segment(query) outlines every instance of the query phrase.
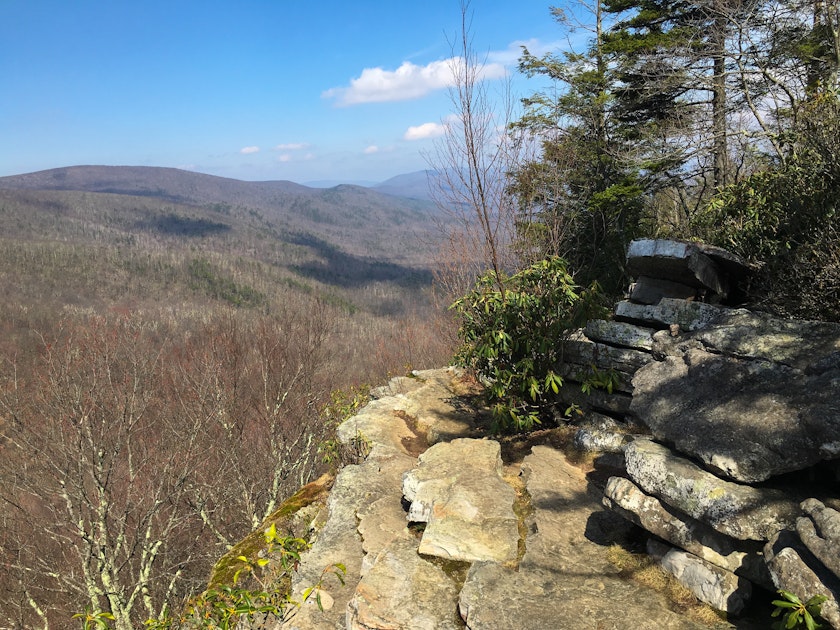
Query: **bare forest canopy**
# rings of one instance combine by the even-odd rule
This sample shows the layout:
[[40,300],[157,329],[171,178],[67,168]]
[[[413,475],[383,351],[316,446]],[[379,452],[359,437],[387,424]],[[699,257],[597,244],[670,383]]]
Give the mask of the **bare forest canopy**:
[[335,419],[327,410],[332,392],[382,380],[390,373],[444,364],[451,355],[451,336],[432,295],[432,270],[442,217],[431,203],[354,186],[314,189],[287,182],[245,182],[165,168],[77,166],[0,179],[0,564],[0,627],[70,627],[72,615],[87,608],[112,611],[119,627],[136,627],[205,588],[211,565],[303,484],[327,468]]

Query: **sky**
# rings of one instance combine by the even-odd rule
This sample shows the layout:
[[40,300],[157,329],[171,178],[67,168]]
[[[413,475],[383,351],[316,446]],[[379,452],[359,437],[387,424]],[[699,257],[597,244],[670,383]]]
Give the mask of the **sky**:
[[[81,164],[167,166],[245,180],[337,181],[376,182],[429,167],[426,157],[452,108],[448,95],[451,43],[460,34],[460,0],[56,0],[0,0],[0,176]],[[487,60],[487,76],[511,75],[514,94],[524,96],[540,86],[516,74],[516,62],[523,43],[533,52],[557,51],[562,44],[560,29],[550,14],[551,0],[472,0],[469,8],[473,49]]]

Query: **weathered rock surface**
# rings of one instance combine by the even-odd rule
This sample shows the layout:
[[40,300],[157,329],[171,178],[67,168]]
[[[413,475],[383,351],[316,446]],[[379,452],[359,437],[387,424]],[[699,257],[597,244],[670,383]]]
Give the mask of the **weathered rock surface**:
[[347,630],[389,630],[397,628],[424,630],[455,630],[463,627],[457,614],[458,589],[454,581],[447,576],[443,570],[418,555],[415,539],[396,539],[378,553],[370,571],[366,573],[358,584],[347,608]]
[[650,353],[629,348],[619,348],[582,339],[571,339],[563,342],[563,360],[568,362],[581,364],[587,366],[594,366],[599,369],[613,369],[631,374],[652,360]]
[[649,554],[656,559],[663,568],[670,573],[699,599],[717,609],[736,615],[743,611],[752,594],[752,587],[749,581],[687,552],[679,550],[654,540],[649,540],[647,548]]
[[777,587],[791,592],[804,601],[818,594],[825,595],[828,599],[822,606],[821,615],[836,630],[840,630],[840,607],[838,607],[838,594],[840,594],[840,581],[834,576],[812,562],[806,562],[804,558],[809,556],[808,551],[792,532],[781,532],[766,544],[764,554],[773,580]]
[[802,502],[801,507],[807,516],[797,519],[796,528],[798,534],[803,543],[825,567],[831,571],[840,579],[840,512],[827,507],[821,502],[812,498]]
[[576,449],[582,452],[610,452],[614,453],[621,452],[623,448],[632,438],[626,425],[618,422],[611,417],[596,413],[589,413],[580,424],[574,438],[574,444]]
[[457,378],[457,372],[449,369],[421,373],[418,382],[407,382],[400,379],[393,380],[389,386],[390,396],[380,389],[381,398],[370,403],[355,416],[341,425],[338,431],[339,439],[348,444],[360,434],[370,443],[370,452],[362,464],[345,466],[337,477],[327,503],[327,517],[293,579],[291,596],[299,602],[304,590],[319,583],[325,568],[338,564],[346,566],[346,582],[344,586],[329,575],[322,585],[322,601],[329,600],[332,605],[319,607],[312,596],[282,628],[289,630],[305,630],[346,627],[347,606],[362,575],[370,571],[374,561],[367,554],[377,555],[394,540],[408,538],[404,513],[401,509],[403,475],[414,466],[417,460],[408,447],[418,438],[398,412],[418,397],[428,402],[430,417],[440,414],[447,416],[447,421],[459,414],[452,406],[446,414],[443,401],[454,396],[449,381]]
[[528,533],[525,543],[525,551],[520,564],[520,570],[531,567],[549,567],[554,570],[601,575],[615,573],[616,569],[607,561],[603,550],[587,538],[586,524],[594,511],[599,511],[598,496],[589,494],[584,472],[569,463],[560,451],[546,446],[534,446],[530,455],[525,458],[521,467],[521,474],[525,479],[532,512],[526,523]]
[[321,609],[312,598],[302,605],[293,618],[282,627],[292,630],[307,630],[317,628],[339,628],[345,619],[345,609],[361,572],[363,553],[361,538],[355,527],[347,527],[348,522],[355,524],[356,511],[366,504],[374,494],[366,484],[367,472],[359,466],[347,466],[339,474],[331,492],[327,506],[329,516],[312,547],[306,554],[306,562],[301,563],[299,570],[293,577],[293,599],[300,601],[304,590],[318,583],[325,568],[335,564],[346,565],[348,585],[344,586],[331,579],[326,582],[323,589],[332,601],[332,606]]
[[652,348],[652,329],[623,322],[603,320],[590,320],[584,330],[585,336],[590,340],[620,347],[650,352]]
[[752,487],[722,480],[688,460],[675,454],[665,447],[648,439],[637,439],[625,449],[627,471],[631,478],[648,494],[654,495],[672,507],[709,525],[717,531],[740,540],[766,541],[781,529],[792,528],[799,513],[798,501],[777,490]]
[[787,366],[807,374],[816,374],[840,368],[840,323],[779,319],[763,313],[755,313],[741,308],[724,312],[707,327],[694,333],[687,335],[687,339],[695,339],[716,352],[743,359],[761,359]]
[[710,563],[746,578],[755,583],[769,588],[773,586],[761,553],[763,547],[757,542],[739,541],[718,532],[709,526],[662,503],[656,498],[645,494],[629,480],[621,477],[611,477],[604,491],[604,505],[645,530]]
[[673,325],[678,326],[680,330],[687,331],[697,330],[704,327],[717,318],[727,309],[707,303],[667,298],[662,298],[658,304],[650,305],[638,304],[627,301],[622,301],[617,304],[615,310],[615,316],[616,320],[635,324],[648,325],[659,328],[667,328]]
[[502,562],[515,559],[519,535],[516,516],[513,510],[515,495],[513,488],[503,480],[501,475],[502,465],[499,443],[495,441],[460,438],[447,443],[438,443],[422,454],[416,467],[405,475],[403,483],[403,494],[410,503],[408,521],[427,522],[419,548],[420,553],[461,561],[492,560]]
[[472,565],[460,595],[459,606],[462,617],[470,630],[530,630],[538,628],[663,629],[690,629],[703,627],[670,611],[662,595],[624,581],[616,576],[617,570],[606,560],[606,548],[590,539],[600,537],[599,529],[623,526],[613,521],[601,527],[593,522],[593,514],[611,517],[608,513],[599,512],[597,495],[589,495],[584,472],[570,464],[558,450],[544,446],[535,446],[522,463],[522,472],[533,511],[527,522],[526,549],[518,570],[498,563],[480,562]]
[[635,277],[645,276],[668,280],[690,286],[709,290],[726,297],[728,291],[728,277],[723,274],[714,261],[703,253],[695,244],[669,240],[637,239],[628,246],[627,259],[628,271]]
[[469,630],[519,630],[588,628],[602,630],[709,630],[705,626],[677,614],[667,608],[667,603],[661,595],[615,578],[605,579],[596,575],[576,576],[537,567],[517,571],[495,563],[476,563],[472,567],[460,595],[460,612]]
[[459,404],[453,404],[457,396],[465,393],[465,389],[460,385],[457,377],[461,374],[461,370],[450,368],[446,370],[429,370],[413,372],[413,379],[420,379],[424,385],[409,396],[403,396],[396,399],[395,409],[406,414],[413,419],[415,427],[428,445],[461,437],[477,437],[481,434],[477,427],[477,416],[473,411]]
[[[726,315],[709,328],[685,336],[666,350],[677,354],[648,364],[633,377],[634,395],[629,411],[648,426],[655,437],[698,459],[715,471],[732,479],[749,483],[761,482],[779,474],[807,468],[822,460],[840,458],[840,369],[833,364],[840,360],[840,326],[814,326],[814,339],[797,336],[773,320],[736,313]],[[765,328],[751,329],[750,322],[768,322]],[[750,358],[744,359],[720,354],[735,354]],[[700,349],[699,343],[710,350]]]

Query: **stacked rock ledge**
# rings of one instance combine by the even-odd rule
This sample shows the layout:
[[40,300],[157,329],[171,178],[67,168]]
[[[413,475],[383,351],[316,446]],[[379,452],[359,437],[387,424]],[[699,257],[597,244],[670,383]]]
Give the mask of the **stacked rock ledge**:
[[[695,244],[647,240],[632,243],[628,251],[628,268],[639,276],[626,301],[617,304],[614,318],[634,332],[623,344],[615,334],[609,342],[619,347],[633,347],[640,328],[650,333],[650,360],[633,372],[625,424],[644,428],[649,435],[623,446],[625,466],[621,477],[611,477],[604,492],[604,505],[653,535],[652,554],[696,595],[717,608],[735,614],[745,607],[753,585],[770,589],[785,588],[805,599],[819,593],[827,595],[823,617],[835,628],[840,628],[837,610],[840,543],[838,512],[840,493],[831,476],[840,455],[840,324],[784,320],[734,307],[738,285],[750,271],[743,261],[723,250]],[[596,336],[603,323],[586,328],[586,334]],[[663,540],[679,550],[661,546]]]

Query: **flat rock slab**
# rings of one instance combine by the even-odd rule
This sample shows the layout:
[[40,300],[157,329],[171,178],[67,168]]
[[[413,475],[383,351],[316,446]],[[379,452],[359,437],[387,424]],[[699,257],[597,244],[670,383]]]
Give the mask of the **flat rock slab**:
[[477,427],[477,415],[475,410],[463,406],[454,400],[463,388],[461,381],[463,371],[456,368],[414,371],[412,378],[422,384],[409,395],[400,397],[396,400],[395,409],[403,412],[412,419],[418,432],[422,433],[429,445],[464,437],[477,437],[480,432]]
[[587,481],[583,470],[569,463],[562,452],[547,446],[534,446],[531,453],[523,461],[521,468],[530,500],[532,512],[526,524],[528,532],[525,543],[525,552],[520,563],[521,570],[530,567],[541,567],[576,575],[599,575],[615,573],[617,569],[606,560],[602,547],[587,538],[587,524],[592,514],[602,512],[598,496],[589,493]]
[[671,281],[676,283],[709,290],[717,294],[726,297],[729,287],[727,275],[723,274],[714,261],[699,250],[697,246],[691,243],[667,240],[639,239],[630,243],[627,254],[627,270],[635,277],[644,276]]
[[696,623],[670,610],[666,599],[658,593],[608,575],[592,575],[581,576],[534,566],[520,568],[518,572],[495,563],[477,563],[472,566],[460,594],[459,608],[468,630],[533,630],[540,629],[655,630],[708,630],[707,626]]
[[419,548],[420,553],[461,561],[492,560],[502,562],[516,559],[519,535],[517,518],[513,510],[515,491],[502,477],[502,465],[499,443],[491,440],[460,438],[448,443],[437,443],[418,458],[418,466],[405,475],[403,483],[403,494],[410,503],[408,521],[427,522]]
[[393,491],[389,492],[357,511],[358,525],[357,529],[362,538],[362,544],[364,556],[360,573],[363,577],[368,571],[381,551],[397,539],[411,540],[416,548],[416,537],[408,530],[404,511],[401,505],[401,492],[395,487]]
[[[470,630],[520,630],[581,628],[604,630],[625,630],[629,628],[641,630],[699,630],[705,627],[672,611],[665,596],[638,584],[618,578],[618,571],[606,558],[608,538],[601,529],[622,530],[622,518],[599,510],[599,496],[590,491],[584,471],[568,462],[562,452],[547,446],[535,446],[522,463],[522,473],[533,511],[527,521],[526,550],[517,570],[498,563],[486,562],[474,563],[461,590],[459,604],[461,616]],[[598,516],[615,520],[605,525],[595,525]]]
[[695,347],[686,347],[681,356],[668,356],[662,361],[650,362],[633,377],[634,395],[629,412],[646,424],[656,438],[701,461],[709,468],[731,479],[748,483],[764,481],[776,475],[807,468],[820,461],[840,458],[840,368],[811,375],[786,365],[760,360],[744,360],[714,353]]
[[755,488],[724,480],[702,469],[692,462],[674,453],[666,447],[646,439],[637,439],[625,448],[625,457],[628,474],[646,493],[657,497],[674,508],[710,526],[719,532],[740,540],[767,541],[780,529],[791,529],[800,513],[798,502],[789,495],[775,489]]
[[728,296],[731,284],[730,278],[736,282],[746,276],[749,271],[748,264],[741,258],[723,249],[702,244],[660,239],[639,239],[630,243],[627,254],[627,264],[629,272],[636,277],[641,276],[673,281],[689,286],[707,289],[723,297]]
[[668,328],[675,325],[684,331],[693,331],[704,327],[719,317],[727,308],[696,301],[690,301],[668,298],[662,298],[658,304],[650,305],[638,304],[627,301],[618,302],[615,309],[615,316],[616,320],[635,324],[648,325],[659,328]]
[[650,352],[652,348],[652,329],[623,322],[603,320],[589,320],[584,330],[585,336],[593,341],[626,348]]
[[462,372],[455,368],[414,371],[413,377],[398,377],[391,380],[388,385],[378,388],[372,392],[374,398],[354,416],[344,421],[337,429],[338,439],[345,445],[351,444],[355,437],[363,438],[375,449],[396,450],[404,453],[417,452],[414,446],[419,442],[424,449],[429,443],[473,435],[476,431],[476,415],[472,410],[460,408],[454,401]]
[[453,581],[442,569],[417,554],[416,540],[397,539],[381,550],[371,568],[356,586],[355,592],[347,607],[347,630],[392,630],[396,629],[429,630],[454,630],[462,628],[457,612],[458,589]]

